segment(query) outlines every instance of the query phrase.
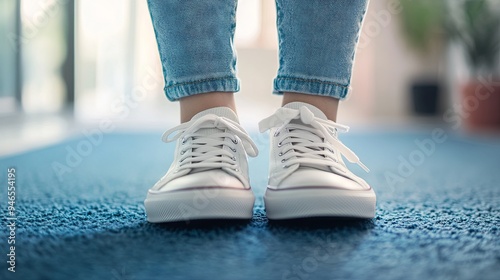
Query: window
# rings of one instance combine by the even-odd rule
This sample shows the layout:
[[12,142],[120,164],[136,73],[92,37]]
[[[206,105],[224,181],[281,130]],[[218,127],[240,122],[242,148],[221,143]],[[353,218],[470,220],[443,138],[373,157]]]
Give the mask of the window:
[[[74,110],[76,118],[93,119],[123,113],[123,106],[134,114],[140,115],[152,108],[165,105],[162,72],[153,30],[146,1],[126,0],[96,0],[74,1],[50,0],[0,0],[0,34],[6,34],[9,40],[0,40],[0,110],[7,113],[7,108],[15,108],[16,98],[23,111],[28,114],[49,113],[57,113],[67,108]],[[235,38],[237,48],[275,47],[274,5],[272,1],[256,0],[254,1],[240,1],[237,16],[238,23]],[[22,83],[17,86],[16,81],[22,78]]]
[[16,60],[18,49],[16,45],[16,9],[17,1],[9,0],[0,0],[0,34],[2,35],[0,41],[0,114],[5,114],[13,112],[16,107],[15,97],[16,93]]

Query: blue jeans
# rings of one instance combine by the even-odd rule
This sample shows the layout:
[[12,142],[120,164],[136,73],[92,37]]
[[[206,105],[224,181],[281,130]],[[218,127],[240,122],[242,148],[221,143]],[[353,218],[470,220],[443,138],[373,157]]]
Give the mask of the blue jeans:
[[[276,0],[277,14],[277,24],[279,39],[279,69],[274,82],[274,93],[295,92],[326,96],[342,99],[348,95],[356,46],[367,6],[369,0]],[[165,92],[169,100],[173,101],[196,94],[217,91],[238,92],[240,84],[236,71],[236,54],[233,40],[236,23],[235,19],[237,0],[148,0],[149,6],[162,64],[165,81]]]

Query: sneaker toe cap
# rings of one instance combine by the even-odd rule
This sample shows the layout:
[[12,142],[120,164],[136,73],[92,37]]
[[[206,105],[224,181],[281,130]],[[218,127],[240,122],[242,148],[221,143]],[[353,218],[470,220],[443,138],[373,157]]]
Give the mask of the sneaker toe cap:
[[311,168],[298,169],[286,178],[279,184],[278,188],[288,188],[311,187],[326,187],[338,189],[349,190],[366,190],[370,188],[368,186],[364,186],[357,182],[343,176],[336,174],[332,172],[328,172],[321,170]]
[[206,171],[194,173],[174,179],[170,181],[158,189],[160,192],[169,191],[174,191],[190,189],[198,188],[213,187],[228,188],[241,189],[245,189],[245,188],[241,181],[229,174],[221,170],[209,170],[211,171]]

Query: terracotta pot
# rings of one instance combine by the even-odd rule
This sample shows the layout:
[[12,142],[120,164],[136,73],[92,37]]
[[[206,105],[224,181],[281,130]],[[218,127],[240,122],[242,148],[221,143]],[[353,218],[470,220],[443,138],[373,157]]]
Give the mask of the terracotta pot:
[[[462,116],[463,124],[467,130],[476,131],[500,131],[500,83],[493,84],[477,81],[471,81],[462,87],[462,107],[463,111]],[[493,79],[493,81],[500,81],[500,79]]]

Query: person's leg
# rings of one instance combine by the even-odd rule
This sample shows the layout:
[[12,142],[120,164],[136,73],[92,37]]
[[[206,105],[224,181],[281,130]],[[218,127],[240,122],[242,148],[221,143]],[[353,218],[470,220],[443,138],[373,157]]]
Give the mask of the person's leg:
[[233,41],[235,26],[235,15],[237,4],[237,0],[217,0],[195,1],[171,0],[148,0],[149,8],[158,45],[165,82],[165,92],[168,99],[172,101],[180,101],[182,122],[188,121],[197,113],[210,108],[222,106],[229,107],[235,111],[232,93],[239,90],[239,81],[236,75],[236,58]]
[[198,113],[211,108],[220,107],[227,107],[236,112],[236,110],[233,92],[208,92],[210,93],[205,93],[184,97],[180,99],[181,122],[188,122],[194,116]]
[[372,218],[375,213],[376,196],[372,188],[362,179],[351,172],[343,162],[343,157],[367,170],[355,154],[340,141],[337,136],[338,132],[346,131],[347,127],[337,124],[336,119],[339,101],[348,95],[356,45],[367,6],[367,0],[276,0],[278,17],[279,50],[279,67],[278,74],[274,82],[274,93],[284,94],[282,106],[276,113],[262,121],[259,125],[261,132],[270,129],[270,169],[268,186],[264,198],[268,219],[282,219],[316,217],[345,217]]
[[368,4],[368,0],[313,0],[309,1],[293,0],[276,0],[278,17],[279,47],[279,57],[280,65],[277,76],[274,82],[274,94],[284,94],[283,105],[297,101],[304,102],[314,105],[323,111],[329,119],[336,120],[338,101],[345,98],[349,91],[353,64],[356,46],[362,23]]
[[310,104],[316,107],[322,111],[326,116],[330,120],[336,121],[338,109],[340,101],[338,98],[326,96],[319,95],[315,95],[303,93],[285,92],[283,95],[282,106],[294,102],[301,102]]
[[233,41],[237,0],[209,0],[197,1],[175,0],[148,0],[164,73],[166,95],[170,101],[180,101],[182,124],[165,132],[163,138],[165,142],[177,141],[176,148],[171,166],[167,172],[148,192],[145,204],[148,221],[157,222],[188,221],[194,219],[250,219],[253,213],[254,196],[251,190],[248,175],[247,155],[257,156],[257,148],[248,135],[238,123],[234,102],[233,93],[239,90],[239,82],[236,76],[235,64],[236,60]]

